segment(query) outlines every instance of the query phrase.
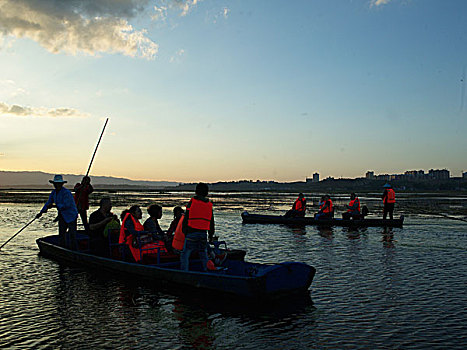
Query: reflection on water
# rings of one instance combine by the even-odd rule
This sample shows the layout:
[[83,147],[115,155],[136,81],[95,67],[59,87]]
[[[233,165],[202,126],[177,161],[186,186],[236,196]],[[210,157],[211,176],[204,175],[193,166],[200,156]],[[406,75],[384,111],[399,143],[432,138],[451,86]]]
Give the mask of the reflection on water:
[[330,240],[332,240],[333,236],[333,227],[318,226],[317,229],[321,237],[326,238]]
[[[391,228],[291,227],[280,225],[242,225],[240,215],[245,207],[273,207],[278,210],[295,196],[265,195],[261,204],[256,197],[224,194],[216,199],[216,234],[231,247],[247,250],[246,260],[257,262],[302,261],[316,267],[317,272],[309,295],[269,304],[251,305],[201,294],[187,294],[182,290],[170,293],[150,283],[120,277],[106,273],[65,266],[39,256],[35,240],[57,230],[52,215],[37,221],[0,251],[0,348],[15,348],[210,349],[404,348],[464,348],[467,318],[465,285],[467,277],[467,227],[464,222],[411,214],[403,228]],[[0,204],[0,244],[8,239],[37,212],[37,203]],[[161,225],[166,228],[171,220],[172,205],[186,199],[182,193],[177,195],[150,193],[124,194],[133,203],[159,202],[165,204]],[[126,207],[121,203],[114,208],[117,213]]]

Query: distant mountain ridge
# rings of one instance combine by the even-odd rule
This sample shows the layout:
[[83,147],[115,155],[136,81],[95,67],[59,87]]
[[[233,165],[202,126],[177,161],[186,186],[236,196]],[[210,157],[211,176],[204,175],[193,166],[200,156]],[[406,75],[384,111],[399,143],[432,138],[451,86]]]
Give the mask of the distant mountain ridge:
[[[51,174],[39,171],[0,171],[0,188],[50,188],[49,180],[53,179],[54,174]],[[93,186],[102,187],[108,186],[115,187],[121,186],[126,187],[161,188],[177,186],[180,183],[165,181],[139,181],[122,178],[107,176],[91,176],[91,182]],[[68,188],[72,187],[76,183],[81,181],[84,175],[66,174],[62,174],[64,178],[67,182]]]

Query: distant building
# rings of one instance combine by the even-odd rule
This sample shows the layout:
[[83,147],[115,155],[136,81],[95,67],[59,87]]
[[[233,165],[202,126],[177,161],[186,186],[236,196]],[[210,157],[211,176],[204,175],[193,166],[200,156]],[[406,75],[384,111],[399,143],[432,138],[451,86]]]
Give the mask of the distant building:
[[365,175],[365,178],[370,180],[374,180],[375,178],[374,171],[367,171]]
[[319,181],[319,173],[314,173],[313,176],[312,182],[314,183],[318,183]]
[[424,170],[411,170],[405,172],[404,175],[405,178],[410,180],[411,179],[423,179],[425,178],[425,174]]
[[374,177],[378,180],[381,180],[390,181],[391,177],[391,175],[387,174],[381,174],[383,175],[378,175]]
[[463,179],[467,179],[467,171],[462,173],[462,177]]
[[450,177],[450,173],[448,169],[438,170],[430,169],[428,173],[429,178],[432,179],[438,180],[445,179],[449,179]]

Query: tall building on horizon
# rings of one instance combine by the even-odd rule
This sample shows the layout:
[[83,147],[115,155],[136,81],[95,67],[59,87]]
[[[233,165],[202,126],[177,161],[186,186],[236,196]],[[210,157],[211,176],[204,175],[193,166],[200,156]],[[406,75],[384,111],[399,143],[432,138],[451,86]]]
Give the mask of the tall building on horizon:
[[319,173],[314,173],[313,176],[312,182],[314,183],[318,183],[319,181]]

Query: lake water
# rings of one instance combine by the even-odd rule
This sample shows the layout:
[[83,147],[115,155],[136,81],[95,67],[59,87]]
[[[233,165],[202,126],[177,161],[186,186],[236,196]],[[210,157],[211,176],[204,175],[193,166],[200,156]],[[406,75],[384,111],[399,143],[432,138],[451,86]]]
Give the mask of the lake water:
[[[174,293],[159,290],[147,283],[126,280],[112,274],[66,266],[38,255],[35,239],[57,232],[54,209],[31,225],[0,251],[0,348],[129,349],[342,349],[350,348],[378,349],[464,349],[467,345],[467,223],[405,209],[417,206],[417,198],[401,198],[396,215],[403,213],[406,217],[403,229],[370,228],[353,231],[343,228],[321,229],[316,227],[294,228],[278,225],[242,225],[240,215],[243,210],[254,212],[284,213],[295,199],[293,194],[275,194],[219,193],[212,196],[215,203],[216,235],[227,242],[229,247],[247,250],[246,260],[257,262],[301,261],[314,266],[317,272],[308,297],[290,299],[271,304],[257,305],[232,305],[221,299],[210,300],[198,295],[185,295],[182,291]],[[165,209],[160,225],[167,229],[172,217],[172,207],[187,203],[190,193],[110,193],[116,204],[114,212],[118,214],[129,204],[161,203]],[[34,217],[42,205],[35,200],[23,200],[19,204],[4,201],[0,202],[0,245]],[[440,199],[428,199],[447,208],[466,208],[467,199],[444,197]],[[374,214],[379,212],[379,199],[368,196],[361,198]],[[32,195],[46,200],[48,192],[39,192]],[[98,198],[102,193],[94,196],[92,211]],[[404,200],[414,204],[404,206]],[[21,192],[22,197],[32,197]]]

